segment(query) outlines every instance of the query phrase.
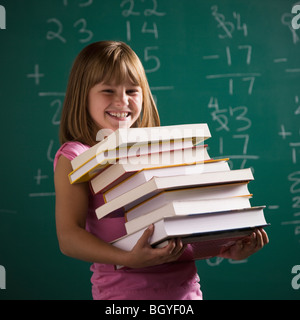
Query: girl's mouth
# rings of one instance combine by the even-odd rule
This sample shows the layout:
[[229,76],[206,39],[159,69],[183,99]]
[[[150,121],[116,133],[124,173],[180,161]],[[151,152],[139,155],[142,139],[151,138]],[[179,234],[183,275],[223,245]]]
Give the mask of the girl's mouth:
[[131,113],[129,112],[116,112],[110,111],[112,112],[107,111],[106,113],[112,117],[119,119],[124,119],[130,116]]

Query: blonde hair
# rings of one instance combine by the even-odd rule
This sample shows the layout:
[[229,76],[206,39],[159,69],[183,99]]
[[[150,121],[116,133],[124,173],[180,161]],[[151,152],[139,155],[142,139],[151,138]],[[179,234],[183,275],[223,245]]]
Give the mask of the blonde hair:
[[112,41],[101,41],[90,44],[81,51],[75,60],[71,70],[62,112],[60,127],[60,142],[63,143],[69,141],[78,141],[93,146],[96,142],[96,135],[99,129],[104,129],[98,127],[91,118],[88,111],[88,95],[91,88],[101,82],[109,83],[114,81],[119,84],[129,79],[133,84],[141,87],[143,95],[143,104],[142,111],[138,120],[134,123],[133,127],[144,127],[159,126],[160,122],[158,113],[147,79],[144,69],[140,60],[133,50],[126,44],[122,42]]

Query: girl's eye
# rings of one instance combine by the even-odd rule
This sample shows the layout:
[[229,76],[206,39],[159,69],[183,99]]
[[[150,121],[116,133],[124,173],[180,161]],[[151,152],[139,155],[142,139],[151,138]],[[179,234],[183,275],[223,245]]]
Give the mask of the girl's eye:
[[102,90],[102,92],[112,94],[113,92],[113,90],[109,89],[104,89],[106,90]]
[[139,92],[138,89],[129,89],[131,90],[127,90],[126,93],[129,95],[133,95]]

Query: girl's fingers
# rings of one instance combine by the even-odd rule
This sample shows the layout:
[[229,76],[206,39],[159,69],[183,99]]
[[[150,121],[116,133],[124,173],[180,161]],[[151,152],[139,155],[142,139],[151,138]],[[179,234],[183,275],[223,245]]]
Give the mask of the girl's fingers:
[[143,245],[141,246],[148,245],[149,245],[149,239],[152,235],[154,231],[154,226],[153,224],[151,225],[145,230],[143,234],[138,241],[138,244]]
[[256,231],[256,246],[257,250],[261,249],[263,247],[264,243],[261,231],[258,228]]
[[268,236],[266,232],[262,229],[257,229],[256,232],[257,244],[256,246],[258,250],[264,247],[264,245],[268,244],[269,242]]
[[263,238],[264,244],[268,244],[269,243],[269,239],[267,234],[265,230],[263,229],[261,229],[261,231]]

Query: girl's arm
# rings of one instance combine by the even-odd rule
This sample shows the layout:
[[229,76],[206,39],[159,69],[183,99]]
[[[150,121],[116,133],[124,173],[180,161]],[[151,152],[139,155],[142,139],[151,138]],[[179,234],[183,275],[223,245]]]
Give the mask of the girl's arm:
[[125,251],[117,248],[99,239],[85,230],[86,216],[88,209],[88,200],[89,188],[87,183],[75,184],[71,185],[68,178],[68,174],[72,171],[70,160],[60,155],[55,170],[54,177],[56,197],[56,225],[57,233],[60,249],[65,255],[85,261],[108,264],[121,265],[133,268],[137,268],[151,266],[174,261],[178,259],[185,249],[180,240],[172,241],[164,248],[153,249],[148,243],[149,238],[153,232],[153,226],[149,227],[131,251]]

